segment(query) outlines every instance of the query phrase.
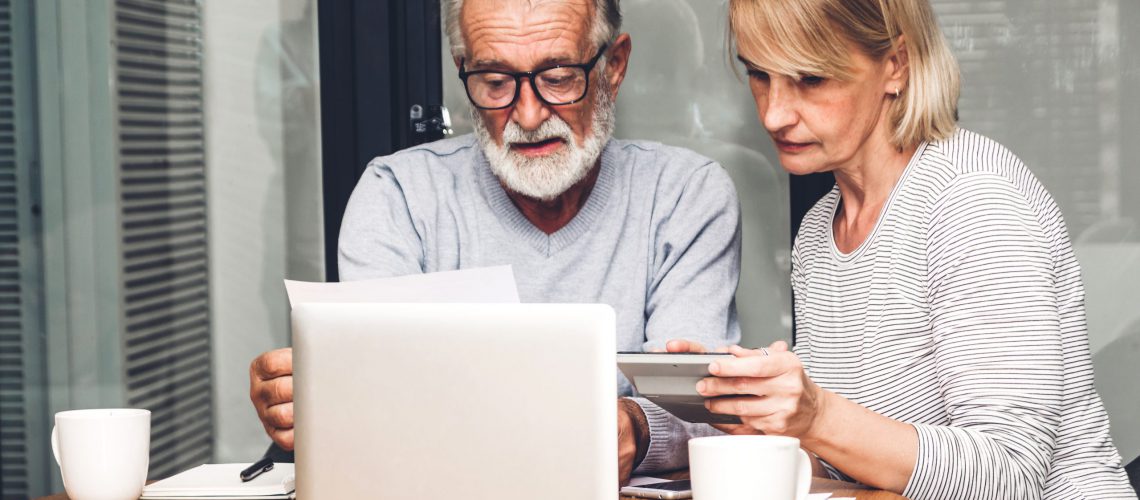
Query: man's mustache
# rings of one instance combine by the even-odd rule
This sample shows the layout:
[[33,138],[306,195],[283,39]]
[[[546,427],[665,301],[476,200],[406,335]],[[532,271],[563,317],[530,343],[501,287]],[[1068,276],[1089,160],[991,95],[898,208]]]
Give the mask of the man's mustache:
[[512,122],[508,122],[502,134],[502,142],[506,145],[513,143],[534,143],[546,141],[552,139],[559,139],[566,142],[570,141],[571,131],[569,125],[556,116],[552,116],[542,123],[538,128],[531,130],[526,130]]

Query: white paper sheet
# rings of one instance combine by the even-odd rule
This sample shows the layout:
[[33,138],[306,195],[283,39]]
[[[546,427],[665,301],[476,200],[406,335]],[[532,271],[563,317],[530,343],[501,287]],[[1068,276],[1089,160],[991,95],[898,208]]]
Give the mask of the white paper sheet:
[[143,491],[141,499],[206,498],[285,498],[294,491],[294,463],[275,463],[273,469],[262,474],[250,481],[244,483],[239,476],[239,472],[249,466],[248,462],[234,464],[204,464],[171,477],[146,486]]
[[304,303],[390,303],[395,302],[418,303],[520,303],[519,297],[511,266],[498,266],[369,280],[329,283],[321,283],[284,280],[291,307]]

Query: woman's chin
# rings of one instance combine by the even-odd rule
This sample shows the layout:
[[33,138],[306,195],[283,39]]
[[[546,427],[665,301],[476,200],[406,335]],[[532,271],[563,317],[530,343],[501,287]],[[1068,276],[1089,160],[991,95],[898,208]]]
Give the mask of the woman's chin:
[[801,157],[786,157],[780,154],[780,164],[785,171],[792,175],[806,175],[830,171],[827,167],[816,162],[810,162],[806,161]]

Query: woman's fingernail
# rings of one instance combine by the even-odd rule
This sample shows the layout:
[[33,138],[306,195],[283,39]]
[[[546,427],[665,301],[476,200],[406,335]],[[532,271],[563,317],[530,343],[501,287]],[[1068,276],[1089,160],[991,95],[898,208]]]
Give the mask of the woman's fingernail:
[[696,389],[698,393],[704,393],[706,389],[706,382],[704,380],[698,381],[696,388]]
[[718,362],[712,362],[709,366],[709,370],[710,374],[715,374],[719,373],[720,369],[719,364]]

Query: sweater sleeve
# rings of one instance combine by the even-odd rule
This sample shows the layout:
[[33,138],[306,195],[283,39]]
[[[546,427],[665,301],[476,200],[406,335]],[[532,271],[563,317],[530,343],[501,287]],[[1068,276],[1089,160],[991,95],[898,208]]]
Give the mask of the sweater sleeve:
[[1042,494],[1060,424],[1063,384],[1062,338],[1053,265],[1048,238],[1032,205],[1009,181],[987,173],[960,175],[930,208],[927,239],[928,299],[938,388],[951,423],[944,426],[915,424],[919,440],[916,465],[903,495],[913,499],[1008,498],[1039,498]]
[[[657,229],[652,266],[651,282],[647,290],[645,351],[663,349],[668,340],[681,338],[695,340],[710,349],[737,343],[741,340],[734,299],[739,276],[741,233],[739,204],[734,185],[724,170],[717,163],[709,163],[693,170],[667,218]],[[687,466],[687,442],[691,437],[719,434],[717,430],[705,424],[690,424],[682,421],[644,399],[636,399],[646,415],[650,428],[650,446],[637,470],[638,474],[677,469]]]
[[413,221],[412,211],[402,186],[393,171],[378,159],[370,163],[351,195],[342,220],[338,242],[338,270],[342,281],[347,281],[419,274],[424,272],[424,255],[422,239]]
[[656,228],[646,303],[646,351],[664,348],[668,340],[682,338],[698,341],[710,349],[740,342],[740,333],[734,298],[739,278],[741,236],[740,209],[734,185],[726,172],[717,163],[710,163],[693,170],[668,214]]
[[645,412],[650,428],[650,445],[645,457],[634,471],[639,474],[649,474],[680,469],[688,466],[688,440],[697,437],[720,435],[724,433],[709,425],[689,423],[681,420],[644,398],[632,398]]

